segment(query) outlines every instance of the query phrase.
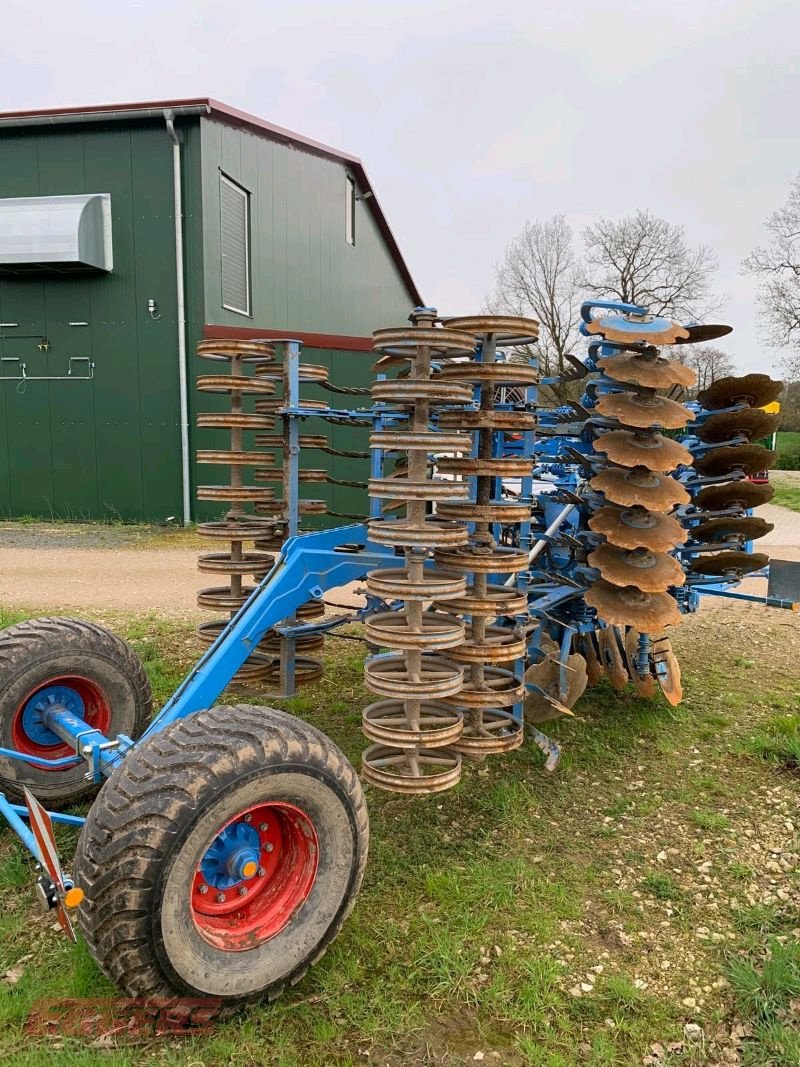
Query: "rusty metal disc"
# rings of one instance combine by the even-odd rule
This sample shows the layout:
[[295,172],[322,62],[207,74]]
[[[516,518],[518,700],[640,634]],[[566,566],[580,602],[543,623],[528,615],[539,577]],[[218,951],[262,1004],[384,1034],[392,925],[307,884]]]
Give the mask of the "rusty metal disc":
[[270,429],[274,426],[275,420],[274,415],[248,414],[235,412],[217,413],[202,412],[197,415],[197,427],[203,428],[239,429],[248,430]]
[[472,435],[464,433],[422,432],[412,432],[404,430],[382,430],[374,432],[370,435],[369,442],[371,447],[386,450],[423,451],[431,453],[452,452],[469,452],[472,446]]
[[678,561],[666,553],[652,551],[646,548],[625,549],[607,542],[589,554],[588,559],[590,565],[599,569],[602,577],[613,584],[624,587],[633,585],[645,592],[661,592],[673,586],[682,586],[685,582],[685,575]]
[[243,585],[240,593],[234,593],[230,586],[218,587],[209,587],[200,590],[197,595],[197,603],[199,607],[204,607],[218,611],[237,611],[255,590],[256,586],[247,586]]
[[450,357],[461,355],[471,355],[475,350],[478,341],[477,337],[463,330],[439,328],[411,327],[383,328],[373,332],[373,350],[411,360],[416,358],[418,348],[423,347],[428,348],[432,354]]
[[458,523],[429,519],[422,524],[404,520],[371,519],[369,523],[369,539],[377,544],[398,548],[431,547],[437,549],[437,562],[447,565],[444,559],[438,560],[438,550],[468,545],[469,533],[467,527]]
[[778,399],[783,389],[783,382],[772,379],[769,375],[761,373],[752,373],[742,376],[728,376],[717,379],[707,388],[698,393],[697,400],[706,409],[715,410],[727,408],[740,403],[746,403],[752,407],[762,407]]
[[[516,524],[529,521],[531,516],[531,505],[496,501],[486,504],[475,504],[470,502],[448,501],[437,505],[437,513],[441,518],[466,522],[480,522],[508,524]],[[449,483],[454,486],[460,483]],[[450,495],[455,497],[455,492]]]
[[510,431],[523,432],[534,429],[537,424],[537,418],[535,413],[522,411],[502,411],[487,409],[486,410],[442,411],[438,416],[438,425],[447,429],[454,428],[465,430],[492,429]]
[[764,553],[748,553],[744,551],[733,550],[700,555],[691,562],[688,569],[689,573],[696,574],[727,576],[737,578],[754,571],[762,569],[769,563],[769,556]]
[[669,360],[657,355],[657,353],[627,353],[623,355],[606,356],[597,360],[597,365],[605,375],[616,381],[648,388],[667,389],[677,385],[688,389],[696,383],[696,372],[676,361]]
[[461,756],[450,748],[419,749],[408,752],[393,746],[374,744],[362,753],[362,777],[364,781],[380,789],[405,795],[432,795],[453,787],[458,783],[461,773]]
[[758,408],[743,408],[736,411],[724,411],[710,416],[699,426],[691,431],[702,441],[708,443],[723,442],[741,435],[749,441],[771,437],[781,422],[781,415],[767,413]]
[[455,695],[445,698],[445,702],[451,706],[475,709],[487,709],[512,706],[523,698],[525,692],[524,683],[516,678],[511,670],[494,666],[488,666],[483,668],[483,681],[478,683],[468,677],[464,678],[462,687]]
[[274,490],[268,487],[258,486],[209,486],[197,486],[196,496],[200,500],[208,500],[238,503],[252,501],[270,501],[274,496]]
[[400,652],[375,656],[365,663],[365,685],[371,692],[394,699],[401,693],[407,699],[438,699],[453,698],[460,692],[463,682],[463,668],[450,660],[441,657],[423,655],[420,670],[412,675],[404,653]]
[[450,473],[465,476],[485,476],[514,478],[530,476],[535,462],[534,458],[500,457],[490,459],[441,457],[436,462],[437,469],[442,473]]
[[464,547],[451,550],[437,548],[434,554],[436,562],[443,566],[465,571],[486,574],[507,574],[516,573],[528,567],[528,553],[511,548],[465,545]]
[[203,375],[196,378],[195,386],[198,391],[217,394],[233,393],[242,394],[270,394],[275,392],[275,384],[267,379],[250,376],[226,375]]
[[197,532],[200,536],[230,541],[243,540],[254,540],[271,537],[275,531],[274,524],[242,515],[238,515],[232,520],[221,520],[205,522],[197,526]]
[[539,334],[539,322],[534,319],[516,316],[492,315],[448,317],[441,320],[445,327],[461,330],[476,336],[494,335],[497,345],[521,345],[531,343],[537,339]]
[[413,747],[419,745],[429,748],[447,746],[458,740],[463,730],[463,717],[459,711],[433,701],[422,701],[411,711],[402,700],[384,700],[367,705],[362,714],[362,731],[371,740],[378,743],[399,747]]
[[[447,600],[463,596],[466,590],[466,576],[457,572],[434,568],[425,568],[421,579],[414,579],[407,568],[385,568],[368,572],[366,582],[370,592],[385,599],[395,598],[414,601]],[[451,610],[459,611],[458,607]]]
[[681,338],[676,341],[677,344],[682,344],[705,343],[709,341],[718,339],[731,333],[733,329],[731,326],[722,324],[696,324],[684,326],[689,336],[685,338]]
[[609,501],[625,506],[640,506],[657,511],[665,511],[675,506],[688,503],[691,497],[686,489],[675,479],[665,474],[651,471],[641,465],[630,469],[626,468],[610,467],[596,474],[589,483],[592,489],[603,492]]
[[418,402],[423,401],[440,404],[470,404],[473,399],[473,390],[470,385],[440,379],[404,378],[396,380],[392,379],[374,382],[371,387],[371,395],[373,400],[393,406],[406,407],[414,407]]
[[690,465],[692,461],[691,453],[676,441],[658,434],[645,431],[611,430],[600,435],[593,443],[596,451],[606,454],[611,462],[628,467],[643,466],[652,471],[668,472],[682,465]]
[[680,324],[668,319],[651,315],[611,314],[593,320],[585,326],[586,333],[592,336],[599,336],[613,342],[636,343],[642,342],[651,345],[670,345],[689,338],[689,331]]
[[235,358],[240,358],[243,362],[268,361],[274,357],[274,347],[266,341],[250,340],[205,339],[196,345],[196,354],[202,358],[221,361],[229,361]]
[[[405,501],[412,500],[432,500],[441,501],[464,500],[465,504],[469,488],[468,483],[454,480],[433,478],[420,481],[413,481],[402,474],[398,477],[392,476],[381,478],[373,478],[369,480],[369,496]],[[444,518],[451,518],[440,505],[437,509],[437,514]]]
[[529,666],[525,673],[525,681],[536,685],[544,692],[527,691],[524,703],[524,711],[525,721],[533,726],[569,715],[572,709],[583,694],[588,684],[587,662],[580,653],[571,653],[567,659],[568,690],[564,700],[560,701],[559,686],[559,664],[551,659]]
[[527,386],[536,384],[539,380],[539,372],[537,368],[526,363],[494,362],[459,361],[443,365],[435,381],[482,383],[487,383],[494,386]]
[[655,638],[653,646],[653,657],[656,670],[656,679],[668,702],[673,706],[677,706],[681,703],[683,696],[680,665],[675,655],[668,637],[664,634],[660,634]]
[[507,753],[520,747],[524,740],[524,723],[514,718],[512,713],[496,709],[485,709],[481,712],[466,716],[460,738],[453,746],[456,751],[469,758],[479,758],[483,756]]
[[[254,438],[256,446],[260,448],[281,448],[284,443],[284,439],[283,434],[279,434],[257,433]],[[329,443],[328,438],[324,435],[317,435],[301,434],[299,438],[299,448],[323,448],[327,447]]]
[[618,690],[625,689],[629,681],[628,673],[623,660],[622,645],[618,632],[614,626],[608,626],[597,630],[596,635],[601,662],[606,676],[613,687]]
[[589,633],[579,634],[577,641],[577,648],[586,664],[588,683],[590,687],[597,685],[604,676],[604,671],[595,642],[594,634]]
[[739,445],[722,446],[709,450],[703,457],[694,459],[694,467],[701,474],[712,477],[724,476],[740,470],[749,475],[755,472],[768,469],[774,464],[777,453],[761,445],[760,444]]
[[625,636],[624,647],[629,676],[638,695],[647,699],[652,699],[656,693],[656,681],[651,672],[641,676],[636,668],[639,642],[639,632],[633,628],[628,628]]
[[705,510],[712,511],[736,507],[744,510],[756,507],[769,501],[775,495],[774,487],[768,483],[756,483],[741,479],[725,483],[705,486],[696,494],[693,501],[695,505]]
[[325,604],[323,600],[313,599],[303,603],[295,612],[296,617],[303,621],[320,618],[325,615]]
[[665,592],[646,593],[633,586],[620,587],[601,579],[592,585],[585,595],[586,604],[596,609],[600,618],[610,624],[633,626],[641,632],[649,633],[660,629],[667,625],[679,623],[681,616],[674,598]]
[[684,405],[657,394],[650,393],[622,392],[605,394],[599,398],[595,410],[605,417],[617,418],[627,426],[643,428],[657,426],[667,429],[681,428],[694,419],[695,415]]
[[[286,510],[286,502],[282,500],[277,500],[270,502],[257,502],[254,509],[257,515],[267,515],[279,517],[284,517]],[[300,500],[299,505],[299,515],[318,515],[327,513],[327,503],[323,500]]]
[[212,553],[201,555],[198,559],[198,569],[202,572],[210,572],[232,574],[251,574],[270,569],[274,563],[275,558],[272,554],[260,552],[242,552],[239,558],[234,558],[228,553]]
[[274,462],[274,455],[260,451],[224,450],[197,450],[196,455],[197,462],[203,464],[214,464],[234,466],[242,466],[262,464],[266,462]]
[[462,643],[455,647],[450,647],[450,658],[457,662],[468,663],[489,663],[493,664],[510,662],[525,655],[527,641],[525,636],[521,631],[507,627],[490,625],[485,627],[485,636],[480,640],[467,633]]
[[743,517],[725,517],[710,519],[691,529],[691,534],[695,541],[708,543],[721,542],[735,538],[745,542],[755,540],[764,536],[775,529],[774,524],[756,516],[745,516]]
[[687,534],[682,525],[671,516],[636,506],[623,510],[609,506],[600,507],[589,519],[588,524],[592,531],[605,535],[610,543],[627,549],[644,548],[659,552],[669,551],[686,540]]
[[[460,614],[484,618],[493,618],[527,613],[527,595],[513,588],[493,584],[488,586],[484,593],[476,594],[473,586],[468,586],[464,594],[449,598],[445,603],[446,608]],[[466,583],[466,578],[461,579]]]
[[[304,656],[295,656],[295,686],[299,688],[317,682],[323,677],[324,671],[323,663],[313,658]],[[266,676],[266,681],[272,685],[278,685],[280,681],[280,664],[278,660],[273,659]]]
[[[296,652],[306,652],[317,651],[323,648],[325,643],[325,635],[321,633],[298,634],[294,639]],[[269,630],[259,642],[257,647],[265,652],[272,653],[274,657],[280,654],[283,638],[273,630]]]

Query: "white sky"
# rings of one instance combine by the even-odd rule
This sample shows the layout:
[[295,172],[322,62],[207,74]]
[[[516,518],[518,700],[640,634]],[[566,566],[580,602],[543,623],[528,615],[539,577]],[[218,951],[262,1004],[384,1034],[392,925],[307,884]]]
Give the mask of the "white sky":
[[684,226],[691,242],[710,244],[720,259],[719,288],[729,297],[721,319],[736,326],[728,346],[741,370],[770,369],[774,355],[757,338],[754,281],[739,274],[740,261],[765,235],[762,220],[785,200],[789,180],[800,168],[800,6],[796,0],[542,0],[439,0],[316,0],[246,0],[224,4],[198,0],[4,0],[0,44],[0,110],[209,95],[362,157],[396,237],[425,298],[447,315],[475,312],[492,286],[493,266],[523,221],[563,211],[576,230],[600,215],[616,216],[642,207]]

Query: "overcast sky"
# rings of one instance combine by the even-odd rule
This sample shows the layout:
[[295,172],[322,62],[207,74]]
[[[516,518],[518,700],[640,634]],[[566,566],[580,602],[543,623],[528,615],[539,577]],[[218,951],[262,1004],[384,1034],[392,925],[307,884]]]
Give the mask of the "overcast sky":
[[486,2],[399,0],[297,0],[221,3],[202,0],[3,0],[0,45],[0,110],[209,95],[362,157],[408,264],[425,298],[449,315],[478,311],[492,283],[493,266],[524,221],[563,212],[577,230],[600,215],[618,216],[642,207],[684,226],[691,241],[711,245],[720,260],[718,287],[729,297],[721,318],[736,326],[728,346],[741,370],[769,369],[775,357],[758,339],[753,279],[740,276],[739,261],[764,237],[763,220],[785,200],[789,180],[800,168],[800,6],[796,0],[493,0]]

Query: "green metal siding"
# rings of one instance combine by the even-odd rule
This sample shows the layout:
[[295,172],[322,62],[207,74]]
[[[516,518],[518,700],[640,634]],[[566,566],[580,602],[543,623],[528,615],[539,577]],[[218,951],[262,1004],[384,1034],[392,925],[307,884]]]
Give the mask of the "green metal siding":
[[[205,250],[205,298],[208,323],[367,337],[377,327],[405,321],[414,303],[364,200],[356,203],[356,246],[348,245],[345,232],[346,166],[205,118],[200,121],[203,159],[203,207]],[[251,193],[252,313],[249,317],[222,309],[221,292],[220,209],[219,178],[221,171]]]
[[[0,322],[19,322],[18,329],[3,329],[2,354],[24,357],[30,374],[64,375],[71,355],[90,356],[96,364],[93,382],[30,382],[23,393],[7,382],[0,388],[0,512],[12,515],[162,520],[181,511],[174,236],[171,143],[164,128],[154,124],[116,123],[26,130],[1,135],[0,197],[98,192],[111,193],[114,270],[108,275],[5,277],[0,280]],[[39,352],[36,337],[24,338],[24,334],[48,337],[50,352]],[[149,298],[157,301],[160,317],[152,320],[146,306]],[[89,327],[70,327],[76,320],[90,323]]]

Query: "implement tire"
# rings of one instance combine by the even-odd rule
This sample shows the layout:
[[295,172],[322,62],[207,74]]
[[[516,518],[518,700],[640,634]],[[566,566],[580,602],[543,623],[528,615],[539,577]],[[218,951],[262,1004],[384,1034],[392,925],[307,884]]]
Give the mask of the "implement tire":
[[367,809],[354,768],[329,738],[308,724],[274,708],[240,705],[200,711],[168,726],[131,751],[106,784],[82,831],[75,862],[75,883],[86,892],[78,922],[92,954],[107,977],[129,996],[152,998],[214,998],[220,1011],[257,998],[275,999],[325,953],[352,908],[363,877],[368,845]]

